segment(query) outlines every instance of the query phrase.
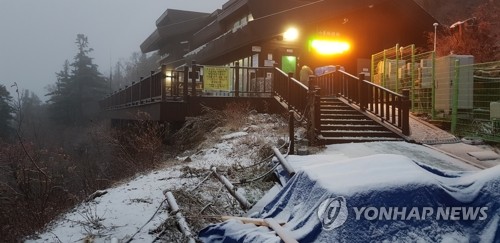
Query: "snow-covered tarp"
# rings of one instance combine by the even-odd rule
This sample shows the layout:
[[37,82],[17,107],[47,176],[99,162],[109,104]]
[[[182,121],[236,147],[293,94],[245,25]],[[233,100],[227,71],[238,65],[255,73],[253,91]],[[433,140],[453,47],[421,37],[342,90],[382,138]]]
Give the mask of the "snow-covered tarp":
[[[307,163],[297,163],[293,165],[298,171],[274,197],[258,212],[250,215],[255,218],[273,218],[279,222],[287,222],[283,226],[290,236],[301,242],[500,242],[500,166],[476,172],[451,172],[418,163],[402,155],[377,154],[363,157],[330,160],[325,156],[315,159],[309,158]],[[280,242],[280,238],[268,227],[245,224],[237,220],[230,220],[219,224],[211,225],[199,232],[199,237],[205,242]]]

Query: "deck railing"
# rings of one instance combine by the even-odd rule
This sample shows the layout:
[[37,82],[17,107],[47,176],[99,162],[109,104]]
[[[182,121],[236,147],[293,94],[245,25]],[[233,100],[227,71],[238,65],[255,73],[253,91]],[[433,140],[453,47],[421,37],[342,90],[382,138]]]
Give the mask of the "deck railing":
[[[100,104],[102,109],[119,109],[156,102],[173,101],[186,102],[191,96],[230,97],[270,97],[274,95],[287,105],[289,110],[293,110],[302,117],[307,110],[309,90],[318,87],[322,96],[339,96],[359,106],[361,110],[366,111],[378,117],[383,121],[401,130],[403,134],[409,135],[409,109],[408,90],[402,95],[365,80],[363,75],[357,77],[338,69],[334,72],[329,73],[316,77],[309,82],[309,87],[294,78],[292,74],[287,74],[277,68],[264,68],[242,67],[238,65],[231,67],[218,67],[221,77],[228,77],[228,83],[221,84],[222,89],[206,89],[209,72],[208,66],[197,65],[194,61],[191,66],[184,66],[176,70],[167,70],[163,65],[160,71],[150,73],[149,77],[141,78],[140,81],[115,92],[101,101]],[[225,78],[219,78],[224,82]]]
[[210,71],[207,69],[214,66],[208,66],[198,65],[194,62],[189,66],[183,66],[175,70],[169,70],[163,65],[159,71],[152,71],[148,77],[143,77],[137,82],[132,82],[132,84],[111,94],[104,99],[100,101],[101,108],[105,110],[112,109],[117,109],[157,102],[172,101],[186,101],[188,97],[197,96],[224,97],[271,97],[273,93],[273,79],[275,71],[274,68],[267,67],[240,67],[239,65],[231,66],[218,66],[221,76],[214,79],[220,78],[221,83],[221,89],[207,88],[206,77]]

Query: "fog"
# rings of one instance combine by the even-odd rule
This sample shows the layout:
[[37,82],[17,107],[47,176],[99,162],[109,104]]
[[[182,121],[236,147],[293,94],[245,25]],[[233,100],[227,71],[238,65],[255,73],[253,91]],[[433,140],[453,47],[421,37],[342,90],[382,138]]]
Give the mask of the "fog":
[[71,0],[0,0],[0,83],[6,86],[14,97],[14,89],[10,87],[15,81],[21,89],[28,89],[36,93],[42,100],[46,100],[46,86],[56,82],[55,73],[61,70],[65,59],[71,62],[77,51],[75,43],[77,33],[85,34],[88,38],[90,47],[95,49],[90,55],[103,75],[108,76],[111,68],[117,61],[128,59],[132,53],[140,51],[140,44],[156,29],[155,22],[166,9],[178,9],[211,13],[222,6],[227,0],[87,0],[83,1]]

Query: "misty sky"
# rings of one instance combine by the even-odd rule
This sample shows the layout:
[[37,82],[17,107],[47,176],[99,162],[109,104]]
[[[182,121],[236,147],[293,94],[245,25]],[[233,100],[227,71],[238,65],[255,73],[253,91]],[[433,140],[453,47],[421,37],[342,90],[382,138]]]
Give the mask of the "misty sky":
[[110,64],[114,66],[118,60],[127,60],[134,51],[139,52],[141,43],[155,30],[155,22],[166,9],[177,9],[211,13],[222,6],[228,0],[57,0],[0,0],[0,83],[6,86],[14,98],[16,95],[10,86],[16,81],[21,90],[28,89],[35,92],[42,100],[46,100],[46,85],[56,83],[55,73],[61,71],[65,59],[71,62],[77,51],[75,43],[77,34],[82,33],[88,37],[90,47],[94,49],[90,56],[94,58],[94,63],[99,65],[99,71],[105,75],[109,76]]

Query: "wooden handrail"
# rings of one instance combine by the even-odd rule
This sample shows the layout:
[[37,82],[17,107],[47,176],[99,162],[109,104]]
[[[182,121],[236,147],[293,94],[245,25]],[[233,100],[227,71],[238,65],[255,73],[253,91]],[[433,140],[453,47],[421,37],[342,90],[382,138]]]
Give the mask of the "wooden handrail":
[[281,70],[275,67],[274,76],[274,80],[273,93],[277,96],[284,102],[288,105],[288,110],[292,110],[298,114],[299,116],[303,116],[307,106],[307,100],[309,89],[306,85],[295,79],[292,74],[287,74]]
[[382,122],[389,124],[399,130],[405,135],[409,135],[409,114],[410,104],[408,93],[399,94],[386,88],[371,82],[364,80],[364,74],[358,77],[337,68],[337,70],[317,77],[316,83],[321,89],[324,96],[336,96],[341,97],[353,104],[359,106],[360,110],[368,112],[381,119]]

